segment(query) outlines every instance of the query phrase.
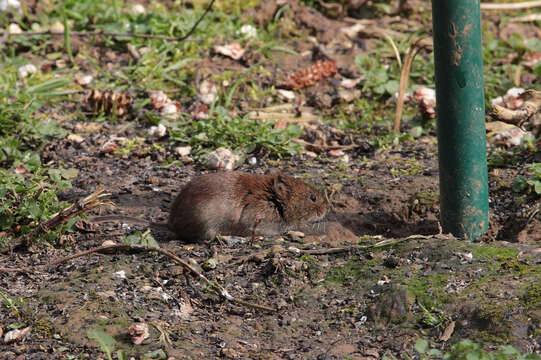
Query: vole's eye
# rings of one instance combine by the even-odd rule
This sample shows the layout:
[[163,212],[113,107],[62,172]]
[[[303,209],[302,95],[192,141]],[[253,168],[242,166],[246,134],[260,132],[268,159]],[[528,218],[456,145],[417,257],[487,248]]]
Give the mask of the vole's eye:
[[312,202],[316,202],[316,195],[312,194],[311,193],[309,197]]

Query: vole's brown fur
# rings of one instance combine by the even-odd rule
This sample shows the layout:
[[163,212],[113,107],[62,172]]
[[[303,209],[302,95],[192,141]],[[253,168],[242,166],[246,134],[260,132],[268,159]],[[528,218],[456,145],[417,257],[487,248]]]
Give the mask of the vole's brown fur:
[[202,175],[189,182],[180,192],[172,205],[168,225],[169,229],[185,240],[190,241],[206,240],[214,238],[218,234],[227,235],[250,236],[255,227],[255,233],[266,236],[279,234],[296,225],[317,220],[323,217],[327,210],[327,203],[320,193],[311,186],[293,178],[280,173],[274,173],[267,175],[259,175],[240,172],[223,172]]
[[[268,236],[280,234],[297,225],[313,222],[325,216],[329,205],[321,194],[311,186],[281,173],[273,173],[266,175],[259,175],[240,172],[219,172],[202,175],[193,179],[183,187],[172,204],[167,227],[183,241],[195,242],[213,239],[217,234],[226,235],[249,236],[253,234]],[[122,220],[141,223],[145,220],[120,216],[105,216],[97,219],[103,221]],[[149,223],[162,228],[165,224]]]

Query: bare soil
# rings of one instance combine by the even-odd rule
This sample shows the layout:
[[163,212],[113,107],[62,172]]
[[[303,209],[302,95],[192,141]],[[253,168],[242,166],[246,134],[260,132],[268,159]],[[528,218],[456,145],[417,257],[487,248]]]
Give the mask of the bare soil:
[[[287,159],[275,159],[264,153],[254,154],[258,161],[254,166],[243,164],[238,170],[261,173],[277,169],[311,183],[332,194],[334,208],[324,229],[315,229],[302,238],[284,236],[256,240],[232,238],[201,244],[185,244],[172,240],[169,234],[152,231],[159,245],[200,268],[208,278],[222,284],[234,297],[276,308],[277,312],[265,312],[229,302],[211,292],[203,283],[164,256],[148,253],[96,253],[72,260],[53,268],[42,267],[54,260],[147,229],[142,225],[119,224],[86,224],[87,230],[76,230],[53,247],[37,246],[2,257],[3,267],[40,269],[24,273],[0,273],[0,286],[11,298],[25,298],[19,315],[4,307],[0,311],[0,324],[6,333],[6,325],[21,322],[32,328],[24,340],[10,344],[0,343],[0,359],[33,359],[104,358],[104,353],[87,335],[88,329],[99,329],[115,337],[117,347],[137,358],[150,358],[150,352],[162,349],[167,357],[179,359],[225,358],[236,359],[378,359],[387,353],[400,357],[416,355],[412,346],[418,338],[428,338],[439,349],[467,337],[492,348],[500,344],[512,344],[524,352],[541,352],[541,251],[541,214],[533,214],[540,199],[534,195],[520,197],[509,188],[513,178],[539,154],[524,156],[516,166],[489,170],[491,222],[489,232],[476,243],[439,235],[439,207],[437,149],[434,131],[414,141],[382,149],[367,145],[348,150],[349,162],[322,155],[314,159],[302,153]],[[78,146],[65,139],[54,141],[42,153],[43,162],[55,162],[80,171],[71,188],[62,194],[62,200],[74,202],[104,185],[117,207],[89,215],[111,213],[140,217],[160,223],[166,220],[170,203],[180,187],[196,175],[209,171],[202,165],[164,166],[164,159],[176,156],[168,140],[147,140],[146,144],[159,143],[165,151],[153,149],[121,155],[104,154],[100,147],[111,137],[147,137],[148,123],[132,118],[104,123],[84,135],[85,141]],[[315,36],[333,50],[341,73],[359,74],[350,60],[364,49],[358,44],[339,53],[326,33],[313,29]],[[333,79],[328,79],[301,92],[315,109],[322,110],[335,99]],[[311,64],[314,59],[281,54],[277,62],[267,62],[269,74],[278,68],[285,74]],[[226,68],[245,66],[211,53],[196,66],[210,73]],[[127,329],[135,322],[149,323],[150,337],[141,345],[133,345]],[[79,132],[91,123],[85,119],[68,119],[62,123],[69,132]],[[361,249],[354,245],[374,244],[384,239],[397,239],[384,247]],[[345,251],[325,254],[309,254],[302,251],[340,247]],[[314,47],[310,41],[286,45],[299,52]],[[344,136],[363,144],[356,134],[345,131]],[[260,84],[268,84],[270,80],[262,75]],[[309,17],[300,19],[310,26]]]

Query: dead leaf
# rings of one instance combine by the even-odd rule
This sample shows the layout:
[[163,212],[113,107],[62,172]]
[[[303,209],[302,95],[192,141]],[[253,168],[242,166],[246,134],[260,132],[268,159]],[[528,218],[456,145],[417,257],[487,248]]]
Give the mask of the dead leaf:
[[454,331],[455,325],[455,321],[451,321],[444,331],[440,337],[440,340],[445,342],[449,340]]

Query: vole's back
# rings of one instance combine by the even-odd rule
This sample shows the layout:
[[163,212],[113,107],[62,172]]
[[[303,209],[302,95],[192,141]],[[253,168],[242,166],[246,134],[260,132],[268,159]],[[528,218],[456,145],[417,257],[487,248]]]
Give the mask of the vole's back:
[[240,172],[223,172],[202,175],[193,179],[178,194],[172,205],[168,225],[169,229],[177,234],[180,239],[187,241],[200,241],[212,239],[218,234],[226,235],[249,236],[255,228],[257,234],[269,236],[278,235],[294,223],[320,218],[325,214],[327,207],[319,193],[308,185],[282,174],[259,175]]

